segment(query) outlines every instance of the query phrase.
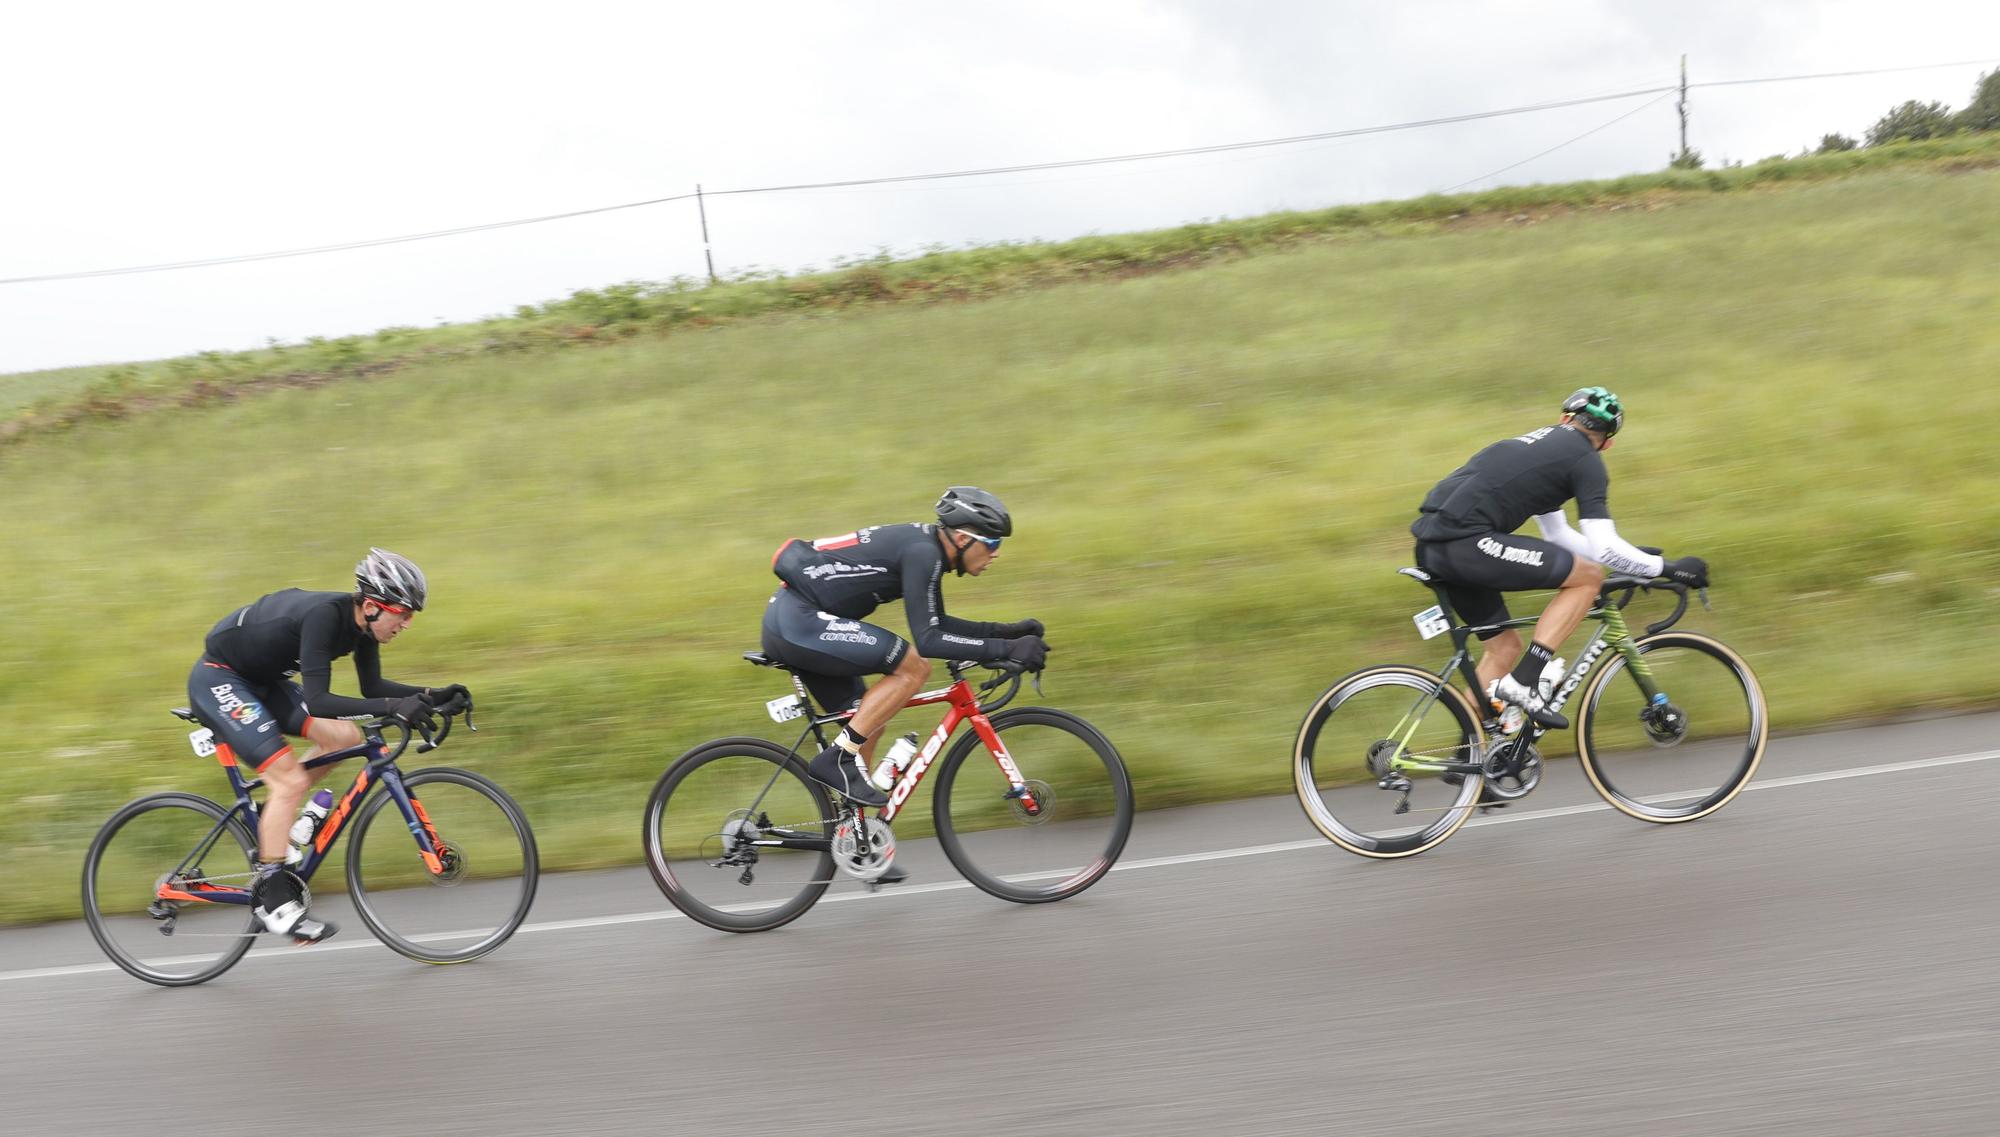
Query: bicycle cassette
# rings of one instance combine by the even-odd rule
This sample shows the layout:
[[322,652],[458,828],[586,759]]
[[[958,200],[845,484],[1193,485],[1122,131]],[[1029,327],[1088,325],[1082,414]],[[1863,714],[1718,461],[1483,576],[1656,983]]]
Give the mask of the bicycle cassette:
[[855,821],[851,818],[842,822],[835,830],[831,848],[836,867],[847,875],[866,882],[876,881],[888,872],[895,853],[895,838],[888,824],[874,819],[867,823],[867,848],[863,849],[855,834]]

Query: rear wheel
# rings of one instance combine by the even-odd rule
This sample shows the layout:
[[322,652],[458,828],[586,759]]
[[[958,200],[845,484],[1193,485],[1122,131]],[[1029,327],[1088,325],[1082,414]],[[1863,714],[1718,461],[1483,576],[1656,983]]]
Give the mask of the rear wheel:
[[1762,690],[1747,664],[1724,644],[1694,632],[1668,632],[1638,640],[1634,646],[1663,701],[1651,700],[1641,688],[1625,655],[1613,653],[1589,684],[1576,725],[1581,766],[1598,792],[1616,809],[1638,819],[1662,824],[1691,821],[1715,812],[1741,792],[1760,764],[1768,738],[1768,718]]
[[209,799],[186,793],[164,793],[141,798],[123,807],[106,822],[88,847],[82,877],[83,908],[93,936],[112,961],[137,978],[167,987],[199,984],[228,970],[249,950],[262,927],[248,904],[203,900],[205,892],[247,898],[257,841],[240,819]]
[[1391,758],[1436,762],[1473,762],[1482,751],[1483,730],[1462,696],[1429,672],[1406,666],[1381,666],[1363,669],[1338,681],[1315,702],[1303,721],[1293,751],[1295,791],[1310,821],[1327,839],[1356,854],[1384,859],[1415,855],[1444,841],[1473,814],[1484,780],[1481,774],[1391,770]]
[[529,825],[518,805],[493,782],[467,770],[439,767],[409,773],[401,778],[422,823],[426,821],[440,842],[435,866],[424,859],[398,809],[393,816],[397,824],[370,844],[371,823],[393,799],[386,786],[373,793],[361,808],[347,851],[346,878],[354,906],[367,927],[388,947],[409,958],[432,964],[462,963],[486,955],[506,941],[526,918],[538,884],[538,851]]
[[[819,899],[833,879],[834,810],[826,794],[794,754],[766,740],[738,736],[698,746],[674,762],[658,782],[646,806],[643,839],[648,865],[661,891],[682,912],[708,927],[737,932],[767,931],[796,919]],[[772,844],[784,839],[815,847],[787,848]]]
[[962,736],[942,762],[933,798],[934,821],[941,848],[961,874],[983,891],[1017,903],[1044,903],[1077,895],[1103,877],[1119,856],[1130,833],[1135,805],[1128,774],[1113,744],[1086,721],[1065,712],[1043,708],[1017,708],[996,713],[989,721],[1025,783],[1026,793],[1015,788],[975,732]]

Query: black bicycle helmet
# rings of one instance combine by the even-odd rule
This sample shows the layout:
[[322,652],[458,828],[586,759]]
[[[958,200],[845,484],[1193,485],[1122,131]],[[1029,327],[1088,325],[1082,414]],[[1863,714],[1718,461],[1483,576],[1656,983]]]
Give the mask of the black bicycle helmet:
[[954,486],[948,488],[936,504],[936,514],[940,525],[987,537],[1002,538],[1012,535],[1011,515],[999,499],[990,493],[973,486]]
[[423,573],[413,562],[395,553],[379,548],[371,548],[368,554],[355,568],[357,590],[364,598],[419,612],[424,608],[427,594],[427,582]]
[[1565,413],[1574,415],[1583,421],[1583,425],[1608,437],[1613,436],[1622,428],[1623,416],[1622,403],[1617,395],[1600,386],[1593,386],[1577,390],[1564,401],[1562,408]]

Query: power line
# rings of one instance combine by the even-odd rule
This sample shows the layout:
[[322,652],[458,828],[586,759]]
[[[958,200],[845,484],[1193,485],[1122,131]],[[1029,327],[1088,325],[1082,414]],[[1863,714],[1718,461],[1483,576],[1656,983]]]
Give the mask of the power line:
[[1688,84],[1689,89],[1698,88],[1747,85],[1822,79],[1856,77],[1971,66],[1983,66],[2000,62],[1996,58],[1890,68],[1731,80],[1708,81]]
[[1653,99],[1561,143],[1528,157],[1481,176],[1456,184],[1440,192],[1448,194],[1465,187],[1509,171],[1539,159],[1612,126],[1664,101],[1668,94],[1661,94]]
[[[913,183],[1096,166],[1302,144],[1519,115],[1674,91],[1676,86],[1661,86],[1427,119],[1258,140],[1088,158],[907,175],[710,190],[704,196],[734,196]],[[370,248],[510,228],[693,199],[702,195],[688,193],[559,213],[382,238],[276,251],[115,268],[0,278],[0,286],[202,268]],[[1877,69],[1690,83],[1689,89],[1866,76],[2000,63],[1989,59]],[[1651,106],[1656,99],[1568,142],[1482,177],[1492,177],[1568,145]]]
[[1345,138],[1523,114],[1599,102],[1625,99],[1675,89],[1671,87],[1656,87],[1610,94],[1370,127],[1355,128],[1268,139],[1111,156],[933,173],[711,191],[711,195],[768,193],[839,188],[1042,171],[1270,147]]
[[528,218],[481,224],[392,237],[277,251],[147,265],[0,279],[0,285],[65,280],[208,267],[367,248],[515,227],[689,199],[698,195],[690,193],[666,197]]
[[[1634,97],[1672,89],[1660,87],[1407,122],[1286,137],[1102,157],[910,175],[705,191],[704,196],[744,195],[894,184],[1062,169],[1299,144],[1516,115]],[[678,195],[542,216],[392,237],[289,250],[156,264],[0,279],[0,285],[43,282],[188,269],[352,250],[533,224],[695,198],[696,194]]]

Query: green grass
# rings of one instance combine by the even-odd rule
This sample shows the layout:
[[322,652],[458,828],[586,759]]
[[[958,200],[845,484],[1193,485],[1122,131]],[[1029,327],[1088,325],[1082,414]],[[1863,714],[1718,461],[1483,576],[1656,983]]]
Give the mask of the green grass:
[[385,656],[392,677],[469,683],[482,701],[482,729],[441,756],[488,773],[523,801],[552,868],[633,861],[643,797],[672,756],[716,734],[776,732],[761,710],[783,687],[735,657],[754,645],[777,542],[921,516],[942,485],[975,481],[1004,495],[1020,526],[990,573],[946,584],[953,611],[975,618],[1043,618],[1055,648],[1045,701],[1085,715],[1121,745],[1145,808],[1287,789],[1287,751],[1303,707],[1334,678],[1367,662],[1432,659],[1407,618],[1430,597],[1392,571],[1408,561],[1406,526],[1426,488],[1486,441],[1548,422],[1569,389],[1601,381],[1626,398],[1629,426],[1611,455],[1614,510],[1628,538],[1710,558],[1718,608],[1688,621],[1737,647],[1761,673],[1779,726],[1995,701],[1986,627],[2000,610],[2000,506],[1990,425],[1999,421],[2000,171],[1893,167],[1770,193],[1689,197],[1670,209],[1582,213],[1559,224],[1466,226],[1387,239],[1304,243],[1182,271],[1001,293],[978,304],[887,305],[747,318],[697,335],[641,336],[600,349],[422,354],[380,377],[17,434],[1,453],[12,509],[2,560],[12,599],[0,694],[13,745],[0,777],[0,848],[14,870],[0,920],[71,915],[82,847],[115,805],[150,789],[223,790],[214,763],[192,757],[170,717],[206,627],[235,605],[284,585],[336,588],[371,542],[413,555],[435,582],[432,606]]

